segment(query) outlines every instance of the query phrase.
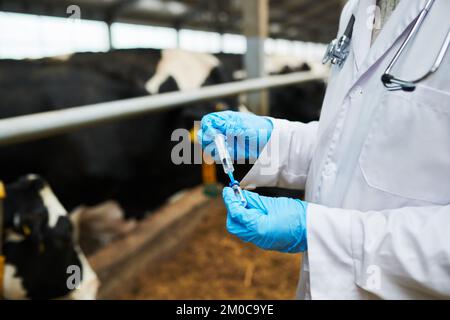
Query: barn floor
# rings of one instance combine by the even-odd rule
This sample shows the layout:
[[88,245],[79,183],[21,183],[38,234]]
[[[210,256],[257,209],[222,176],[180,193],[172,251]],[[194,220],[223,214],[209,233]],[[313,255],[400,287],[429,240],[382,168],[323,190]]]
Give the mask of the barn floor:
[[203,217],[201,222],[195,231],[175,253],[137,276],[129,284],[128,289],[117,294],[116,299],[290,299],[294,298],[298,279],[301,256],[262,251],[252,245],[244,244],[226,232],[225,225],[226,213],[221,201],[217,199],[212,202],[208,214]]

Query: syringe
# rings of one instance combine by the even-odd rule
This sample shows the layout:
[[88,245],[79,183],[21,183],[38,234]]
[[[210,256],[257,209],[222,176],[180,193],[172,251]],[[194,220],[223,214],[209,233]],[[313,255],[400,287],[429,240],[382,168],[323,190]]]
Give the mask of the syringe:
[[225,173],[229,176],[230,180],[230,186],[233,190],[236,196],[239,200],[242,206],[245,207],[247,206],[247,202],[244,196],[241,188],[239,182],[235,180],[233,175],[234,169],[233,163],[230,155],[227,148],[225,135],[221,134],[217,134],[214,141],[216,146],[216,150],[218,154],[223,167]]
[[234,169],[232,160],[227,148],[225,137],[223,134],[217,134],[214,140],[216,148],[216,152],[218,153],[220,160],[223,166],[224,172],[229,176],[231,181],[234,181],[233,173]]
[[247,203],[246,199],[243,194],[242,190],[238,181],[235,180],[231,182],[230,183],[229,187],[230,186],[234,192],[235,195],[238,199],[243,207],[247,207]]

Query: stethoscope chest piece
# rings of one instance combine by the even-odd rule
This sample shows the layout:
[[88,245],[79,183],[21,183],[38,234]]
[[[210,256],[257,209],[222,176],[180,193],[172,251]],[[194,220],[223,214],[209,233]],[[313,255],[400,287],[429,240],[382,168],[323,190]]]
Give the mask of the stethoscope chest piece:
[[348,56],[350,48],[350,44],[352,36],[355,18],[353,14],[343,35],[338,39],[334,39],[328,46],[325,54],[321,63],[325,64],[329,62],[334,65],[339,65],[337,66],[342,67]]

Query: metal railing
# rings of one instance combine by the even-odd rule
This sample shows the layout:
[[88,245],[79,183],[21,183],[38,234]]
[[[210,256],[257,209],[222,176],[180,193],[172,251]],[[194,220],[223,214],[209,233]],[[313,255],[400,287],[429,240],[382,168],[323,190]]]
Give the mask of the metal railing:
[[158,112],[174,108],[178,106],[216,98],[236,95],[242,93],[256,91],[323,79],[327,76],[323,73],[307,72],[297,72],[292,74],[272,76],[204,87],[199,89],[180,92],[175,92],[116,101],[89,105],[10,118],[0,119],[0,145],[6,145],[44,138],[96,125],[138,116],[144,114]]

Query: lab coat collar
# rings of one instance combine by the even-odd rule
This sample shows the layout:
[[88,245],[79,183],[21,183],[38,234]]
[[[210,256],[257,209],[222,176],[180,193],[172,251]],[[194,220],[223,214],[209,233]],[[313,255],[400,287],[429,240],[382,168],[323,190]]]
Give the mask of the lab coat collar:
[[371,48],[372,30],[368,27],[369,21],[369,14],[374,11],[370,11],[370,6],[376,4],[375,0],[361,0],[357,9],[357,22],[355,23],[354,42],[354,51],[355,61],[358,72],[358,79],[386,53],[395,43],[398,39],[418,16],[420,12],[426,4],[427,0],[402,0],[392,14],[386,23],[375,41]]

